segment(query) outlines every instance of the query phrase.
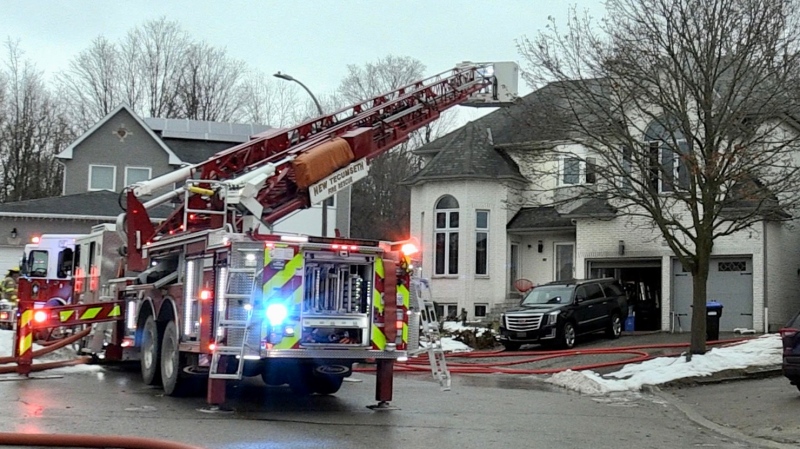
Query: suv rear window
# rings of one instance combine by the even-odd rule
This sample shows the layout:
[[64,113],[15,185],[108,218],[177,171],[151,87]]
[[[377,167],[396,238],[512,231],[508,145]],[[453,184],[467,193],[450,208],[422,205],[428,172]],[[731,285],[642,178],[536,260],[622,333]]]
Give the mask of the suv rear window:
[[580,296],[588,300],[596,299],[600,299],[604,297],[603,292],[599,284],[595,283],[589,283],[582,286],[578,288],[576,296]]
[[620,286],[615,283],[605,283],[607,284],[603,284],[603,287],[606,292],[606,296],[623,296],[624,294]]

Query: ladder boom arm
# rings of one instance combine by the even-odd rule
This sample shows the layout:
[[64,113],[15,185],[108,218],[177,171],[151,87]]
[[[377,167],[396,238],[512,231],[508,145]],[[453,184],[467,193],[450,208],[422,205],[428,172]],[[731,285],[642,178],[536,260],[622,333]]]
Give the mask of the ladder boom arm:
[[[456,105],[467,103],[472,96],[497,86],[497,79],[486,70],[492,63],[478,64],[464,63],[454,69],[377,96],[327,115],[310,119],[292,128],[272,129],[255,136],[249,141],[223,151],[205,161],[129,187],[127,191],[127,217],[119,219],[126,224],[130,256],[142,263],[141,247],[148,242],[172,235],[223,226],[224,215],[211,215],[192,221],[186,210],[199,211],[222,207],[227,197],[244,209],[266,223],[272,223],[296,210],[310,206],[308,187],[338,170],[362,159],[369,161],[408,139],[410,134],[439,118],[442,112]],[[217,188],[214,195],[198,193],[198,189],[181,192],[185,203],[177,207],[168,218],[156,227],[152,226],[146,209],[138,198],[188,178],[195,184],[209,181],[208,186]]]

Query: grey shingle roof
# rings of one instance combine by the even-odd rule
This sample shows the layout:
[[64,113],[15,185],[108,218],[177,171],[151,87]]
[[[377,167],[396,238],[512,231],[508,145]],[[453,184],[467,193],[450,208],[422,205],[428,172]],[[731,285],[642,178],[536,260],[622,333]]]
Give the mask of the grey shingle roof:
[[472,122],[450,134],[448,139],[449,143],[424,167],[414,175],[404,181],[405,184],[415,184],[428,181],[434,181],[450,179],[480,179],[526,181],[519,171],[518,167],[514,161],[504,153],[495,149],[490,141],[487,129],[476,122]]
[[[28,213],[39,214],[48,214],[56,218],[67,218],[79,216],[106,217],[116,217],[122,212],[118,200],[120,194],[108,191],[94,191],[84,193],[54,197],[20,201],[0,204],[0,212],[24,214]],[[166,218],[172,209],[169,205],[162,205],[150,211],[151,218]]]
[[507,226],[507,230],[545,229],[556,228],[574,228],[570,218],[567,218],[558,213],[554,207],[548,206],[543,207],[532,207],[520,209],[510,221]]
[[605,200],[596,198],[593,198],[588,200],[583,204],[574,209],[568,213],[563,214],[563,216],[571,218],[609,216],[607,217],[612,217],[616,215],[617,209],[613,207]]
[[173,152],[182,161],[186,163],[195,164],[204,161],[213,156],[217,153],[237,145],[236,143],[226,142],[217,142],[198,140],[190,140],[180,139],[162,138],[162,140]]

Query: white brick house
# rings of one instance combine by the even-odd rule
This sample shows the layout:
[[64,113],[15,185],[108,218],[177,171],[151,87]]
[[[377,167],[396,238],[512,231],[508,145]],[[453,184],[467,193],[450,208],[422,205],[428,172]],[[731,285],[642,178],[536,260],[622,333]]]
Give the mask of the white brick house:
[[[637,311],[636,330],[690,330],[692,291],[690,273],[686,273],[658,232],[639,219],[621,214],[609,204],[596,200],[581,201],[569,208],[544,206],[569,193],[571,184],[590,182],[592,174],[584,165],[564,159],[544,160],[541,155],[548,149],[586,151],[566,141],[557,126],[531,126],[548,113],[534,106],[539,90],[522,99],[521,103],[478,119],[418,150],[426,165],[407,182],[411,187],[411,234],[420,241],[423,250],[422,273],[431,280],[433,295],[445,315],[466,309],[470,319],[485,318],[492,312],[516,303],[520,295],[513,285],[520,278],[538,284],[560,279],[614,276],[623,282],[631,295]],[[716,240],[709,269],[708,299],[720,301],[724,307],[720,328],[725,332],[738,328],[775,331],[800,309],[800,229],[796,221],[777,221],[766,218],[748,230]],[[541,164],[551,164],[553,170],[543,170]],[[552,171],[552,176],[541,176],[541,172]]]

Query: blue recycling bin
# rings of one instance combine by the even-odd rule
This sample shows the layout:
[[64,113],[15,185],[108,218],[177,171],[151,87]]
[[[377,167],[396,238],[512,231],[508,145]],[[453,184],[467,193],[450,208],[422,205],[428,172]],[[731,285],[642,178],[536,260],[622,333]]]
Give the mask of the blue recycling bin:
[[720,319],[723,311],[723,305],[717,301],[708,301],[706,305],[706,337],[707,341],[715,341],[719,340]]

